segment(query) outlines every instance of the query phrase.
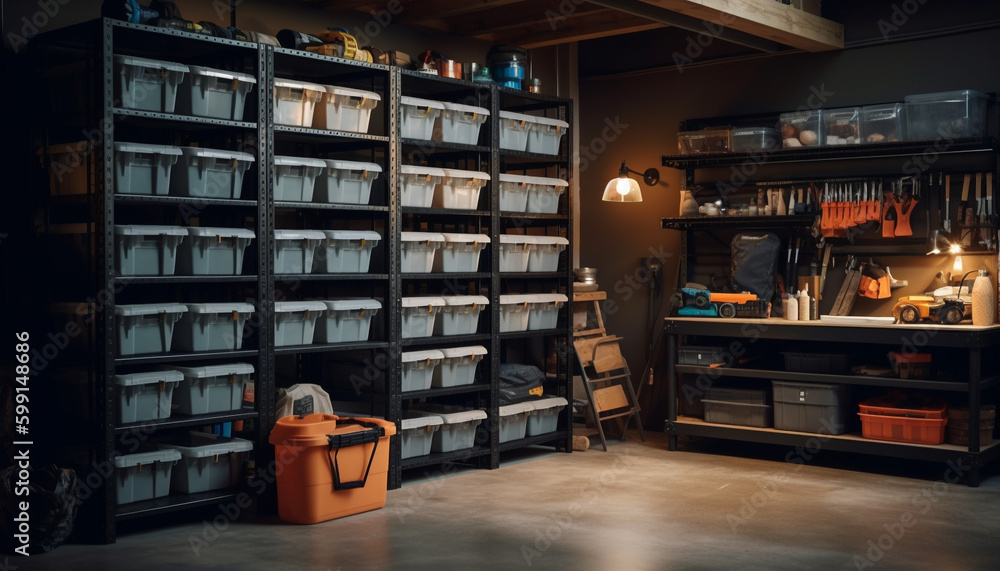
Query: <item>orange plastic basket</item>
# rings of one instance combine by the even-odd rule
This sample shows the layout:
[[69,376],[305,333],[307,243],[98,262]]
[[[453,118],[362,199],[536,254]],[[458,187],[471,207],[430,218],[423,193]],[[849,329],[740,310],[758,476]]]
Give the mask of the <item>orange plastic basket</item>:
[[268,439],[275,449],[279,517],[287,522],[308,524],[321,522],[383,507],[386,501],[389,440],[395,433],[395,424],[381,419],[340,417],[326,414],[314,414],[302,417],[290,416],[278,420]]
[[893,416],[913,418],[940,419],[947,417],[947,403],[941,400],[929,398],[918,395],[911,395],[898,391],[894,391],[879,397],[868,399],[859,403],[860,412],[864,414]]
[[944,442],[944,433],[948,418],[915,418],[859,413],[862,423],[862,436],[871,439],[923,444],[936,445]]

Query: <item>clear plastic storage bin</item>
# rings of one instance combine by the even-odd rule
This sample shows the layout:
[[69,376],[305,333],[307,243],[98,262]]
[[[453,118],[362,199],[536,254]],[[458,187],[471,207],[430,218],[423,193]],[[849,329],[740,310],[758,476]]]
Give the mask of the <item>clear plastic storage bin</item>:
[[322,300],[325,307],[325,312],[316,323],[314,342],[319,343],[361,342],[369,339],[371,322],[382,306],[377,299],[356,299]]
[[862,141],[860,133],[860,121],[861,109],[857,107],[824,110],[823,116],[826,145],[831,146],[835,145],[858,144]]
[[438,416],[413,416],[401,419],[400,423],[401,427],[400,435],[401,439],[401,459],[404,459],[428,455],[431,451],[433,437],[443,424],[443,420]]
[[307,345],[314,343],[314,335],[317,322],[327,311],[327,305],[321,301],[290,301],[288,302],[275,302],[274,314],[275,318],[275,346],[284,346]]
[[[252,154],[242,152],[194,147],[180,147],[183,156],[170,179],[171,194],[179,196],[221,199],[241,199],[244,174],[255,160]],[[256,200],[255,195],[249,200]]]
[[567,398],[559,397],[547,397],[539,400],[530,401],[533,410],[529,415],[526,430],[526,436],[536,436],[551,433],[556,431],[558,427],[558,418],[559,414],[568,404]]
[[813,146],[821,146],[826,144],[826,136],[824,128],[824,110],[808,110],[784,113],[779,116],[779,121],[782,139],[782,147],[787,148],[793,148]]
[[365,90],[334,86],[325,86],[325,92],[318,103],[313,116],[312,127],[320,129],[368,133],[371,113],[381,100],[381,96],[375,92]]
[[[119,142],[114,143],[115,154],[115,192],[119,194],[164,196],[169,194],[173,170],[182,155],[181,148],[174,146]],[[86,180],[85,171],[87,165],[80,165],[76,170],[82,170],[81,176]]]
[[948,139],[978,137],[984,136],[986,124],[988,96],[984,93],[972,90],[957,91],[912,95],[904,97],[906,109],[907,134],[908,140],[934,140],[940,138]]
[[313,198],[314,187],[317,178],[326,166],[325,161],[319,159],[287,156],[275,156],[273,172],[274,190],[274,200],[279,201],[302,202],[311,202]]
[[180,414],[194,415],[235,411],[241,410],[245,383],[251,382],[255,369],[250,363],[228,363],[224,364],[193,367],[174,367],[182,374],[183,382],[176,390],[175,403]]
[[537,330],[552,329],[557,326],[558,320],[559,309],[568,302],[568,297],[563,294],[529,294],[528,299],[529,305],[528,330]]
[[441,349],[443,359],[433,375],[432,386],[439,388],[474,384],[476,371],[478,364],[485,359],[488,352],[484,346],[471,346],[448,348]]
[[115,83],[115,97],[123,108],[165,113],[174,113],[178,88],[189,71],[188,66],[173,62],[123,55],[114,55],[115,72],[118,77]]
[[187,309],[178,325],[176,345],[178,349],[189,351],[215,351],[238,350],[242,348],[243,332],[247,318],[254,312],[254,306],[249,303],[235,302],[237,303],[212,303],[186,304]]
[[310,273],[313,267],[315,251],[325,239],[325,235],[322,231],[310,230],[274,230],[274,273],[279,274],[297,274]]
[[433,140],[451,143],[474,145],[478,144],[480,131],[490,114],[489,110],[481,107],[456,103],[443,102],[444,109],[437,117],[432,135]]
[[891,104],[864,106],[861,111],[861,134],[863,142],[873,144],[898,142],[907,140],[905,129],[906,128],[904,106],[900,102]]
[[416,296],[401,298],[402,314],[402,323],[401,338],[413,338],[428,337],[433,335],[437,315],[445,304],[444,299],[432,296]]
[[466,295],[462,296],[441,296],[445,303],[437,317],[434,329],[434,335],[469,335],[477,333],[480,314],[489,304],[489,298],[479,295]]
[[169,495],[172,472],[177,462],[181,460],[181,454],[175,450],[155,450],[155,451],[115,456],[113,461],[115,469],[116,501],[118,505],[164,497]]
[[533,122],[529,131],[526,151],[529,152],[553,156],[558,155],[561,141],[562,138],[568,130],[569,124],[563,120],[544,117],[533,117]]
[[186,227],[188,237],[181,245],[178,252],[178,273],[185,275],[242,275],[243,262],[246,249],[255,237],[255,232],[241,228]]
[[527,269],[528,272],[553,272],[558,271],[560,254],[567,248],[569,243],[568,239],[562,237],[544,236],[530,236],[525,236],[527,243],[531,245]]
[[369,269],[372,250],[377,246],[381,239],[381,235],[374,231],[346,230],[324,230],[325,239],[315,253],[313,273],[367,273]]
[[479,265],[480,253],[485,249],[490,240],[489,236],[482,234],[449,233],[442,233],[443,241],[440,250],[436,254],[433,266],[433,271],[450,273],[459,272],[477,272]]
[[729,153],[732,145],[730,129],[703,129],[705,130],[681,132],[677,134],[679,154],[684,155],[723,153]]
[[445,240],[444,235],[439,233],[415,232],[400,232],[401,250],[401,273],[428,273],[433,272],[436,253],[442,246]]
[[190,65],[190,72],[186,76],[179,90],[177,102],[178,113],[228,120],[243,121],[246,98],[256,83],[256,78],[249,74]]
[[174,390],[183,379],[182,373],[177,370],[163,370],[114,375],[118,398],[118,420],[122,423],[130,423],[169,418],[171,414]]
[[527,424],[531,413],[534,410],[532,404],[528,402],[500,406],[498,410],[499,420],[499,443],[503,443],[521,439],[523,439],[526,435]]
[[731,132],[731,146],[733,152],[751,152],[761,150],[773,149],[780,146],[780,137],[778,132],[775,128],[761,127],[747,127],[745,128],[734,128]]
[[177,250],[188,234],[184,227],[172,226],[138,225],[115,225],[114,229],[116,246],[116,271],[123,276],[138,276],[155,275],[166,276],[175,275]]
[[559,211],[560,196],[568,189],[568,182],[562,179],[543,177],[531,177],[535,180],[528,186],[527,209],[527,213],[555,214]]
[[510,234],[500,234],[500,272],[524,272],[528,271],[528,264],[532,245],[528,237],[524,235]]
[[534,122],[535,118],[529,115],[508,111],[499,111],[500,127],[500,149],[522,152],[526,151],[529,131]]
[[436,188],[441,183],[445,176],[444,170],[440,168],[408,165],[400,165],[400,181],[401,207],[432,207]]
[[375,163],[339,160],[333,159],[323,159],[325,166],[316,180],[313,195],[313,201],[319,203],[368,204],[370,200],[371,190],[374,181],[379,177],[382,170],[381,166]]
[[316,105],[326,95],[326,87],[318,84],[287,79],[274,78],[274,108],[273,112],[275,124],[287,125],[301,127],[310,127],[313,123],[313,117]]
[[171,489],[177,492],[190,494],[237,486],[243,475],[243,465],[253,447],[252,442],[240,438],[224,439],[210,434],[198,432],[190,432],[184,444],[160,443],[160,449],[172,449],[178,451],[182,457],[178,465],[174,467],[171,479]]
[[175,324],[188,309],[185,305],[174,303],[153,303],[147,304],[115,305],[118,356],[141,354],[170,352]]
[[429,141],[433,139],[434,127],[438,116],[443,112],[445,107],[442,102],[407,96],[401,96],[400,101],[401,112],[400,133],[400,138],[423,140]]
[[470,210],[474,210],[478,208],[481,189],[489,183],[490,175],[484,172],[453,169],[443,169],[444,177],[436,189],[432,203],[432,207]]
[[401,356],[402,366],[402,392],[431,389],[434,372],[445,356],[440,350],[427,350],[402,352]]

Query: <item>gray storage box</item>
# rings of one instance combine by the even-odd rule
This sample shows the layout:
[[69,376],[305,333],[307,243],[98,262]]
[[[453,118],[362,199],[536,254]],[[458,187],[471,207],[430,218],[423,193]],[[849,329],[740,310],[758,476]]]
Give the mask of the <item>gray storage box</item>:
[[183,81],[189,70],[188,66],[172,62],[122,55],[114,55],[115,71],[118,78],[115,84],[115,97],[123,108],[166,113],[173,113],[176,105],[178,87]]
[[313,197],[313,202],[328,203],[368,204],[370,200],[371,188],[374,181],[379,177],[382,170],[381,166],[375,163],[328,159],[324,159],[325,166],[321,173],[316,179]]
[[478,409],[470,410],[464,410],[459,407],[428,404],[422,404],[420,410],[410,410],[411,415],[438,417],[443,421],[441,427],[433,435],[431,452],[449,452],[472,448],[475,444],[475,436],[477,427],[487,418],[487,412]]
[[183,153],[179,147],[136,143],[116,142],[114,146],[115,152],[115,192],[119,194],[164,196],[169,194],[174,167]]
[[437,315],[445,305],[444,299],[440,297],[426,296],[418,296],[414,297],[403,297],[401,301],[402,309],[402,321],[401,338],[407,338],[428,337],[433,335]]
[[704,418],[706,422],[757,427],[770,427],[772,423],[772,406],[762,404],[750,404],[737,402],[717,401],[706,399],[701,399],[704,406]]
[[241,410],[244,384],[250,382],[255,369],[250,363],[230,363],[226,364],[196,367],[175,367],[182,377],[183,381],[174,394],[178,413],[189,415],[196,415]]
[[[242,187],[245,173],[256,159],[250,153],[197,147],[180,147],[183,157],[170,179],[171,194],[178,196],[217,199],[241,199]],[[256,200],[256,195],[249,200]]]
[[503,443],[525,438],[527,426],[529,417],[534,408],[531,403],[523,402],[499,407],[499,443]]
[[455,335],[471,335],[477,333],[481,313],[489,306],[489,299],[484,296],[468,295],[464,296],[441,296],[445,303],[437,317],[434,326],[434,334],[446,336]]
[[316,180],[325,167],[325,162],[321,159],[286,156],[274,156],[273,171],[274,201],[309,202],[313,201],[313,194]]
[[369,270],[372,250],[376,247],[381,240],[381,235],[374,231],[344,230],[324,230],[325,239],[315,253],[313,273],[367,273]]
[[402,387],[400,391],[404,392],[430,389],[435,371],[445,356],[440,350],[428,350],[403,352],[401,356],[402,366]]
[[439,250],[436,254],[432,268],[434,272],[476,272],[479,266],[480,254],[490,242],[489,236],[482,234],[452,233],[442,233],[443,241]]
[[122,423],[131,423],[170,417],[174,390],[184,378],[179,370],[163,370],[138,373],[115,375],[118,397],[118,420]]
[[238,228],[188,227],[186,231],[188,238],[181,246],[178,253],[178,273],[185,275],[241,275],[245,250],[255,237],[255,233],[249,229]]
[[187,309],[178,326],[177,349],[189,351],[216,351],[237,350],[242,348],[244,326],[249,315],[254,312],[254,306],[249,303],[207,303],[203,304],[186,304]]
[[703,365],[705,366],[725,362],[725,356],[727,352],[725,347],[709,346],[682,346],[677,348],[677,363],[685,365]]
[[474,384],[477,367],[480,361],[484,360],[488,352],[484,346],[467,346],[465,347],[445,348],[439,349],[443,355],[441,363],[433,373],[432,386],[439,388]]
[[444,422],[439,416],[416,416],[409,418],[403,418],[400,423],[401,427],[400,433],[401,443],[401,459],[424,456],[430,453],[434,436]]
[[529,401],[532,407],[532,411],[529,415],[526,428],[526,436],[536,436],[551,433],[556,431],[558,427],[558,418],[561,411],[568,405],[568,401],[563,397],[547,397],[537,400]]
[[113,462],[115,467],[116,493],[116,503],[120,505],[140,501],[163,497],[169,494],[172,472],[175,465],[181,458],[181,454],[176,450],[158,450],[149,452],[115,456]]
[[225,439],[209,434],[190,431],[188,441],[183,444],[160,444],[160,449],[174,449],[182,455],[171,476],[171,490],[183,493],[195,493],[231,487],[238,484],[243,472],[243,465],[249,452],[254,448],[252,442],[240,438]]
[[315,327],[314,342],[321,343],[361,342],[369,339],[371,321],[381,308],[381,303],[375,299],[355,299],[323,300],[326,309],[320,316]]
[[189,66],[189,70],[179,90],[177,101],[177,112],[185,114],[229,120],[243,121],[246,97],[256,84],[256,78],[247,74],[198,66]]
[[313,230],[274,230],[274,273],[279,274],[310,274],[314,264],[315,249],[320,246],[325,237],[324,232]]
[[134,276],[155,275],[166,276],[175,275],[177,251],[179,246],[183,243],[189,232],[184,227],[147,225],[115,225],[114,229],[116,246],[116,271],[123,276]]
[[527,329],[530,331],[537,330],[553,329],[557,327],[559,310],[568,302],[568,297],[563,294],[529,294],[529,313]]
[[772,380],[774,408],[774,427],[777,429],[804,432],[830,434],[842,434],[844,430],[845,415],[848,403],[849,389],[848,385],[840,385],[784,382]]
[[188,310],[185,305],[173,303],[119,305],[115,306],[118,352],[120,356],[139,354],[170,352],[171,348],[174,326]]
[[324,315],[327,309],[326,303],[320,301],[294,301],[290,302],[276,302],[274,310],[275,318],[275,346],[283,346],[306,345],[313,343],[316,324],[320,317]]

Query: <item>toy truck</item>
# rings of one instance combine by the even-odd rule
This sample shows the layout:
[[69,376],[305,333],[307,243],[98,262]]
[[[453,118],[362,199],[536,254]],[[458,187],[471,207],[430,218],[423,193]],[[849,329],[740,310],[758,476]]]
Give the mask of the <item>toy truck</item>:
[[721,293],[711,292],[706,289],[683,287],[679,293],[679,300],[675,299],[679,308],[677,312],[678,316],[693,316],[733,318],[737,317],[760,318],[768,317],[769,305],[765,300],[759,300],[755,294],[745,293]]

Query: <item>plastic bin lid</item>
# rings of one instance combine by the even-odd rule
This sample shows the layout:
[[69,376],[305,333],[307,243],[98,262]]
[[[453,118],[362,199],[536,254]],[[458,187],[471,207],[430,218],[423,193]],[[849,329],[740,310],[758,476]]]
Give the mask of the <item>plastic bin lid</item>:
[[150,315],[162,313],[184,313],[189,310],[185,305],[177,303],[152,303],[150,304],[142,304],[120,305],[115,305],[115,314],[121,316],[129,316]]
[[138,153],[147,154],[159,154],[177,156],[182,154],[181,148],[176,146],[125,142],[114,142],[114,148],[116,152]]
[[190,458],[197,458],[212,457],[237,452],[248,452],[253,449],[253,445],[250,441],[238,438],[224,441],[213,435],[205,433],[192,432],[193,437],[198,444],[191,446],[167,443],[158,444],[160,448],[173,449],[179,452],[182,456]]
[[533,244],[558,245],[568,245],[569,243],[568,239],[564,237],[548,236],[541,236],[527,235],[525,238],[525,242]]
[[568,187],[568,182],[562,179],[547,177],[542,177],[501,173],[498,178],[502,182],[511,182],[523,185],[529,184],[534,185],[556,186],[561,187]]
[[464,112],[465,113],[476,113],[487,117],[491,114],[488,109],[476,106],[464,104],[448,102],[443,102],[444,109],[448,110]]
[[401,174],[412,174],[432,176],[443,177],[445,173],[444,169],[436,167],[431,167],[416,165],[401,165],[400,170]]
[[531,116],[531,120],[537,124],[543,125],[560,127],[564,129],[568,129],[569,123],[563,120],[552,118],[545,117]]
[[120,386],[130,386],[143,385],[164,382],[180,382],[185,376],[178,370],[168,369],[166,370],[141,372],[137,373],[115,375],[115,383]]
[[358,240],[381,241],[381,235],[377,232],[373,231],[351,230],[325,230],[322,231],[327,239],[336,240]]
[[499,406],[499,416],[504,417],[529,412],[535,410],[532,404],[528,402],[521,403],[514,403],[509,405]]
[[178,147],[185,156],[194,156],[202,158],[232,159],[238,161],[255,162],[254,156],[248,153],[244,152],[217,149],[213,149],[198,147]]
[[501,234],[499,238],[501,244],[518,244],[529,243],[528,236],[521,234]]
[[469,346],[449,348],[443,348],[440,350],[446,359],[456,358],[487,355],[489,351],[483,346],[476,345],[478,346]]
[[335,159],[322,159],[326,167],[338,170],[361,171],[378,172],[378,173],[382,172],[382,167],[376,163],[355,161],[351,161]]
[[546,303],[556,301],[561,301],[565,302],[568,298],[564,295],[560,294],[547,294],[538,293],[534,294],[517,294],[501,295],[500,304],[507,304],[536,303]]
[[232,302],[230,303],[206,303],[186,304],[188,312],[193,313],[205,314],[210,313],[215,314],[234,313],[232,312],[245,313],[253,313],[255,309],[253,304],[242,302]]
[[476,304],[483,305],[489,305],[489,300],[487,297],[479,295],[466,295],[464,296],[441,296],[445,305],[449,306],[472,305]]
[[400,103],[405,106],[424,107],[428,107],[441,110],[445,109],[445,103],[438,101],[425,99],[409,96],[402,96],[400,99]]
[[210,77],[214,77],[226,79],[233,79],[247,83],[256,84],[257,80],[254,76],[243,73],[212,68],[191,65],[189,68],[192,75],[201,75]]
[[470,179],[482,181],[488,181],[492,179],[487,172],[445,168],[443,170],[445,177],[464,179]]
[[445,242],[466,243],[490,243],[490,236],[483,234],[451,233],[443,233],[441,234]]
[[324,87],[326,92],[332,94],[369,99],[376,101],[380,101],[381,97],[378,93],[371,91],[337,86],[325,85]]
[[485,420],[487,417],[487,413],[481,409],[465,410],[460,410],[451,408],[439,407],[435,407],[424,410],[415,410],[411,409],[410,413],[416,415],[424,416],[439,417],[443,422],[443,424],[458,424],[476,420]]
[[510,111],[501,110],[499,113],[499,117],[502,119],[506,119],[515,120],[521,122],[529,122],[534,121],[536,117],[529,115],[521,113]]
[[560,397],[548,397],[538,400],[528,401],[534,410],[544,410],[557,407],[562,407],[568,405],[567,399]]
[[233,375],[248,375],[254,373],[255,370],[252,364],[239,362],[241,363],[232,363],[192,367],[173,367],[176,371],[181,373],[184,378],[204,378],[227,377]]
[[401,355],[402,362],[406,363],[413,362],[417,362],[425,360],[439,360],[444,358],[444,354],[440,350],[430,349],[431,350],[426,350],[403,352]]
[[179,451],[172,449],[166,449],[147,452],[124,455],[116,455],[113,460],[115,468],[130,468],[139,465],[145,465],[157,462],[175,462],[181,460],[181,455]]
[[248,238],[252,239],[256,237],[254,232],[250,230],[242,228],[201,227],[187,227],[187,232],[190,236],[199,237],[223,237]]
[[291,415],[278,419],[268,439],[271,444],[278,445],[303,447],[312,446],[321,446],[328,450],[329,442],[327,435],[341,435],[370,430],[370,428],[345,422],[349,420],[356,420],[378,425],[384,432],[385,437],[393,436],[396,432],[395,424],[379,418],[363,417],[351,417],[317,413],[302,417]]
[[129,66],[137,67],[154,68],[187,73],[190,69],[189,66],[178,63],[160,60],[124,55],[116,55],[114,58],[116,63]]
[[282,166],[299,166],[322,167],[327,166],[324,160],[313,158],[289,156],[274,156],[274,164]]
[[939,92],[922,94],[908,95],[903,98],[906,103],[924,103],[953,101],[977,98],[984,98],[988,97],[985,93],[974,90],[955,90],[957,91]]
[[283,230],[274,230],[274,236],[275,240],[322,240],[325,238],[325,234],[321,231],[315,230],[296,230],[287,229]]
[[855,115],[860,113],[861,107],[856,106],[854,107],[848,107],[828,109],[825,110],[825,117],[829,120],[835,118],[830,116]]
[[502,305],[520,305],[537,301],[535,298],[538,294],[503,294],[499,296],[499,303]]
[[401,419],[401,429],[406,430],[436,426],[443,424],[443,419],[439,416],[420,416]]
[[733,128],[731,133],[734,136],[778,133],[776,129],[769,127],[740,127],[738,128]]
[[400,234],[401,241],[406,242],[441,242],[445,241],[444,235],[440,233],[403,231]]
[[366,309],[380,309],[382,306],[378,300],[369,298],[344,298],[346,299],[321,300],[327,309],[335,311],[345,311]]
[[320,92],[325,92],[326,90],[325,86],[318,84],[289,79],[279,78],[274,78],[273,83],[275,88],[286,88],[310,90]]
[[437,307],[445,306],[445,301],[442,297],[428,296],[413,296],[409,297],[401,297],[402,307],[428,307],[432,306]]
[[275,302],[275,307],[274,311],[277,313],[297,312],[312,311],[323,311],[327,309],[327,307],[325,303],[321,301],[289,301],[285,302]]
[[568,297],[564,294],[552,293],[545,293],[543,294],[534,294],[532,301],[538,303],[564,303],[568,301]]
[[178,226],[154,225],[115,225],[114,229],[115,235],[159,235],[182,236],[187,236],[188,232],[186,228]]

